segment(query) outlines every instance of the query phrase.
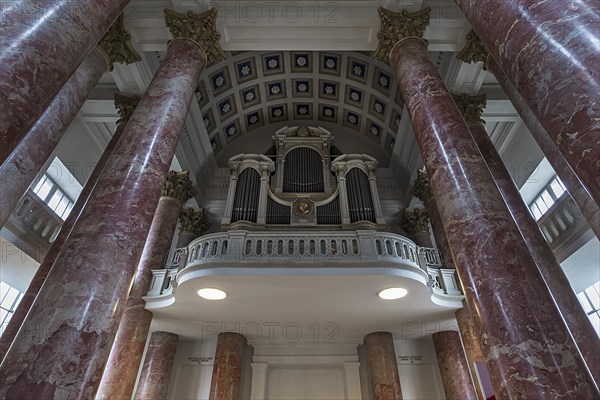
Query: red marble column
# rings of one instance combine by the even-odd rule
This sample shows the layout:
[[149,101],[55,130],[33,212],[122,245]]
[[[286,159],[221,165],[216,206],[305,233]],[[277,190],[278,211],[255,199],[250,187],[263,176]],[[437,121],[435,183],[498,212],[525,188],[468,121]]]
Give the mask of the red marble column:
[[597,41],[597,29],[600,24],[600,16],[597,5],[585,1],[551,2],[536,0],[522,0],[518,1],[492,0],[484,2],[473,0],[454,0],[508,78],[524,99],[597,203],[600,203],[600,128],[596,119],[600,111],[600,54]]
[[129,399],[133,393],[138,371],[152,320],[152,313],[144,308],[145,304],[143,298],[149,289],[152,278],[152,270],[162,268],[167,253],[170,247],[174,234],[178,217],[184,203],[195,194],[187,171],[179,173],[171,171],[168,178],[159,201],[136,273],[119,326],[96,397],[96,399]]
[[409,238],[419,246],[423,247],[434,248],[429,231],[429,218],[426,209],[418,209],[405,208],[404,210],[403,227],[409,236]]
[[[497,398],[546,398],[551,397],[592,398],[598,394],[566,326],[560,323],[561,317],[517,227],[465,123],[435,66],[428,57],[427,44],[421,38],[429,18],[428,11],[423,10],[414,14],[382,12],[382,31],[379,35],[380,44],[393,46],[388,58],[398,76],[401,92],[406,104],[429,176],[432,192],[436,199],[469,307],[486,333],[482,344]],[[395,42],[390,39],[389,34],[396,35]]]
[[139,97],[131,97],[115,94],[115,105],[119,111],[120,118],[117,123],[114,133],[93,171],[82,190],[69,215],[63,224],[61,230],[45,256],[22,299],[5,329],[0,339],[0,360],[3,360],[8,350],[32,305],[55,261],[88,199],[107,161],[111,155],[127,123],[137,104]]
[[372,391],[372,400],[402,400],[402,396],[398,369],[392,334],[388,332],[376,332],[368,334],[365,338],[365,342],[368,354],[368,359]]
[[430,220],[437,247],[440,251],[442,255],[445,267],[454,269],[455,265],[450,246],[447,239],[442,220],[436,201],[431,192],[426,171],[424,170],[418,170],[418,174],[412,189],[414,195],[422,201],[424,205]]
[[509,173],[486,130],[485,126],[480,117],[485,106],[485,96],[470,97],[464,96],[455,96],[456,102],[466,121],[469,129],[511,213],[535,263],[550,290],[554,301],[561,313],[569,329],[595,380],[600,383],[600,358],[597,353],[600,348],[600,341],[589,319],[584,311],[563,270],[554,255],[550,246],[544,237],[537,223],[521,196]]
[[134,399],[139,400],[162,400],[166,398],[177,346],[178,339],[178,335],[168,332],[162,332],[158,331],[152,333],[148,347],[137,389],[135,395]]
[[[143,249],[140,245],[145,241],[190,103],[201,72],[207,62],[206,54],[197,43],[212,40],[213,46],[219,37],[214,30],[217,10],[213,9],[205,13],[185,15],[171,28],[176,32],[178,37],[170,42],[164,59],[131,118],[88,201],[38,295],[22,327],[0,367],[0,398],[92,398],[95,394],[126,302],[127,294]],[[182,18],[205,18],[212,29],[198,29],[202,22],[191,23],[193,40],[183,37],[181,30],[188,25]],[[173,13],[166,18],[173,23]]]
[[432,334],[433,341],[437,357],[443,385],[447,400],[476,400],[477,396],[473,385],[458,332],[454,331],[442,331]]
[[2,5],[0,31],[1,42],[0,99],[0,165],[4,161],[58,93],[61,88],[128,4],[129,0],[81,0],[75,1],[50,0],[41,2],[15,2]]
[[238,400],[240,395],[241,383],[241,374],[243,353],[246,342],[246,338],[241,334],[233,332],[223,332],[218,335],[217,344],[212,375],[209,400]]
[[482,391],[481,386],[477,380],[478,374],[475,363],[484,363],[485,359],[481,347],[479,330],[475,324],[467,308],[464,307],[456,311],[455,315],[457,320],[461,338],[468,365],[477,395],[480,400],[486,400],[486,398]]
[[559,150],[539,121],[532,113],[530,108],[525,102],[514,86],[509,80],[492,57],[488,55],[486,64],[489,71],[494,74],[500,85],[509,98],[522,119],[551,165],[564,184],[567,190],[590,225],[596,236],[600,239],[600,205],[592,197]]
[[123,28],[123,17],[121,16],[111,27],[98,46],[92,51],[66,83],[41,116],[18,144],[0,168],[0,227],[4,225],[15,208],[19,200],[27,190],[55,148],[84,103],[104,73],[112,68],[113,62],[125,62],[129,63],[141,60],[139,56],[128,42],[129,35]]

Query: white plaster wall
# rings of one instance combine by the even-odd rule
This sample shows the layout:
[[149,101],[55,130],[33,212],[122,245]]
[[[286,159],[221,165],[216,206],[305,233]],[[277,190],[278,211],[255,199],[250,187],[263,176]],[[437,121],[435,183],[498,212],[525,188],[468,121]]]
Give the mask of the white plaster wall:
[[419,339],[407,340],[394,340],[394,345],[398,363],[398,367],[403,398],[405,400],[445,400],[445,397],[437,359],[431,336],[427,336]]
[[216,347],[216,341],[180,341],[178,344],[173,367],[171,375],[167,399],[178,400],[194,399],[195,400],[207,400],[209,397],[210,386]]
[[0,236],[0,280],[22,292],[26,291],[33,277],[39,266],[39,263],[30,257],[16,246]]
[[315,366],[309,367],[270,367],[268,373],[267,382],[267,400],[296,400],[300,399],[307,400],[338,400],[345,399],[344,376],[342,367],[319,367]]

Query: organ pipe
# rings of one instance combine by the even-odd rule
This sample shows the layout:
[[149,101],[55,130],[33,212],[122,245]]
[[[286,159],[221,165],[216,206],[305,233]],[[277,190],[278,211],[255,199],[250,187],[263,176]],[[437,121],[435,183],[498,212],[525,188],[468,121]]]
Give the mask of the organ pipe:
[[246,168],[239,174],[234,200],[231,222],[243,220],[251,222],[256,222],[258,213],[258,206],[260,191],[260,175],[254,168]]
[[346,175],[348,203],[350,218],[350,222],[367,221],[376,222],[372,197],[370,189],[369,180],[368,176],[363,171],[358,168],[352,168]]
[[309,193],[324,192],[324,183],[322,159],[320,154],[316,150],[305,147],[300,147],[292,150],[285,155],[283,186],[283,192],[302,193]]

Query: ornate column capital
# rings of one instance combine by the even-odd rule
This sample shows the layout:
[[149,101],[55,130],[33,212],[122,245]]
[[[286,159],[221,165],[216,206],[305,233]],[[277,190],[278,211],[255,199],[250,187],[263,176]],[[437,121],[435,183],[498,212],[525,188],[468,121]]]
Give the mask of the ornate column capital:
[[121,14],[98,43],[97,48],[104,54],[107,59],[108,65],[108,69],[112,71],[114,63],[130,64],[136,62],[141,61],[141,57],[130,43],[131,35],[124,29],[123,14]]
[[461,51],[457,54],[456,58],[464,62],[468,63],[472,63],[483,62],[484,66],[484,69],[486,69],[486,61],[489,53],[485,46],[473,29],[466,36],[467,42]]
[[174,39],[181,38],[187,38],[197,43],[200,48],[204,51],[207,58],[208,67],[226,59],[227,57],[220,45],[220,35],[216,29],[216,17],[218,10],[213,8],[203,13],[194,13],[190,11],[186,13],[181,13],[166,9],[164,11],[166,24]]
[[191,232],[197,236],[201,236],[210,226],[207,220],[206,215],[203,208],[195,210],[191,208],[186,208],[181,211],[179,216],[180,226],[180,232]]
[[178,200],[183,204],[196,194],[195,190],[189,178],[189,171],[186,170],[181,172],[174,171],[170,171],[166,181],[161,191],[161,196],[165,196],[172,197]]
[[380,31],[377,36],[379,41],[378,46],[373,55],[374,58],[389,65],[389,56],[395,44],[399,42],[402,38],[413,37],[422,38],[430,19],[431,8],[428,7],[418,11],[410,13],[405,10],[398,12],[391,11],[380,6],[378,10],[381,26]]
[[479,122],[485,124],[485,122],[482,118],[483,111],[486,106],[486,93],[476,96],[471,96],[464,94],[456,95],[452,95],[453,98],[466,123],[469,124]]
[[119,118],[116,123],[118,125],[122,123],[127,123],[132,115],[140,100],[140,96],[128,96],[118,93],[114,93],[114,102]]
[[424,168],[417,171],[417,177],[415,181],[411,190],[414,196],[418,198],[423,202],[427,201],[433,197],[427,173]]
[[429,217],[427,211],[423,208],[404,208],[404,217],[402,223],[404,230],[410,235],[419,232],[429,232]]

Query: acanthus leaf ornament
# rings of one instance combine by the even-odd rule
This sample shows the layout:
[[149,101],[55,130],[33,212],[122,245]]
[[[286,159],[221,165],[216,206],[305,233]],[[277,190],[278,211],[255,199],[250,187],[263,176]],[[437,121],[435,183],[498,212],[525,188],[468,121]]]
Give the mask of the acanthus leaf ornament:
[[380,31],[377,36],[378,40],[378,46],[372,56],[376,59],[389,65],[389,56],[395,44],[404,38],[411,37],[415,37],[422,38],[430,19],[431,8],[428,7],[418,11],[410,13],[405,10],[398,12],[391,11],[379,6],[378,10],[381,26]]
[[183,204],[188,200],[194,196],[196,192],[189,178],[189,171],[185,170],[180,172],[174,171],[170,171],[166,181],[161,191],[161,196],[165,196],[172,197],[178,200]]
[[108,69],[112,71],[114,63],[129,64],[136,62],[141,61],[141,57],[133,47],[130,42],[131,36],[124,28],[123,14],[121,14],[101,39],[97,45],[97,47],[106,57],[109,64]]
[[419,199],[423,202],[427,202],[429,199],[433,198],[433,196],[429,182],[429,179],[426,171],[424,168],[417,171],[417,177],[411,189],[413,195]]
[[419,232],[429,232],[429,217],[427,211],[423,208],[404,208],[404,217],[402,223],[404,230],[410,235]]
[[195,210],[191,208],[186,208],[181,211],[179,216],[180,228],[180,232],[189,232],[195,234],[196,236],[200,236],[207,231],[210,226],[207,220],[205,210],[202,208]]
[[128,96],[118,93],[114,93],[114,102],[119,118],[116,123],[118,125],[122,123],[127,123],[132,115],[139,102],[140,98],[139,96]]
[[486,106],[486,93],[476,96],[470,96],[465,94],[457,95],[452,95],[455,102],[464,119],[467,124],[471,123],[480,122],[485,124],[485,122],[482,118],[483,112]]
[[472,63],[483,62],[485,70],[486,61],[489,55],[489,53],[485,46],[473,29],[466,36],[467,42],[461,51],[457,54],[456,58],[464,62],[468,63]]
[[194,13],[190,11],[186,13],[181,13],[167,9],[164,10],[166,24],[174,39],[181,38],[191,39],[199,45],[205,53],[209,67],[226,59],[227,57],[220,44],[220,35],[216,29],[216,18],[218,11],[216,8],[212,8],[204,13]]

